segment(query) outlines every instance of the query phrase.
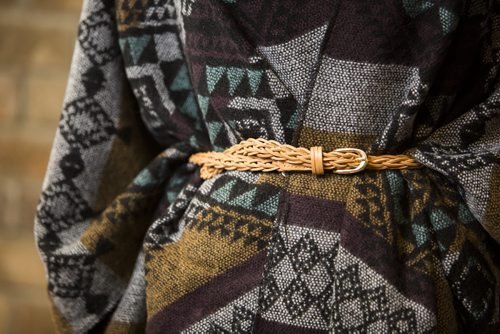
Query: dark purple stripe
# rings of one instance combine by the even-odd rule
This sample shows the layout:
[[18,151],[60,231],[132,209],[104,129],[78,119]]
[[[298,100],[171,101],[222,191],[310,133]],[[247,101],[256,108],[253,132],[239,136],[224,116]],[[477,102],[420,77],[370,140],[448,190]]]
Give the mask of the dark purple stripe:
[[390,0],[375,1],[341,1],[340,10],[333,27],[325,52],[330,57],[339,59],[376,64],[396,64],[426,67],[435,65],[444,49],[449,43],[449,39],[443,35],[439,11],[441,6],[435,6],[415,17],[410,17],[398,1]]
[[241,62],[248,65],[248,58],[253,54],[254,50],[252,44],[242,32],[237,24],[232,18],[223,4],[218,1],[199,1],[193,8],[191,15],[184,17],[184,22],[186,33],[187,52],[192,57],[202,57],[205,61],[209,58],[216,59],[218,63],[227,65],[236,62]]
[[286,224],[318,229],[328,231],[339,232],[341,228],[341,221],[346,211],[345,206],[338,202],[321,198],[286,193],[288,209],[287,213]]
[[233,6],[226,6],[238,23],[239,28],[250,38],[255,45],[264,46],[280,44],[302,35],[328,23],[331,18],[333,10],[336,0],[283,0],[279,1],[259,0],[251,1],[239,1]]
[[238,266],[230,269],[194,291],[182,297],[159,312],[148,321],[146,333],[177,333],[187,328],[191,325],[203,319],[254,288],[260,285],[262,277],[262,273],[266,257],[266,252],[262,251],[257,254]]

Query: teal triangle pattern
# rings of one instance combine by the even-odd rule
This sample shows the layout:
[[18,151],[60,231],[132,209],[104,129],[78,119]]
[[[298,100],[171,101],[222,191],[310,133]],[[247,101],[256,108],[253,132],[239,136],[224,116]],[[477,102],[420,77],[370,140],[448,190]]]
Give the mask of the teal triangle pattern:
[[439,13],[440,21],[443,32],[445,35],[451,32],[455,29],[458,22],[458,18],[456,14],[449,10],[443,7],[439,7]]
[[[222,123],[218,122],[206,122],[206,124],[208,131],[209,136],[212,143],[212,144],[216,142],[215,141],[222,127]],[[217,146],[214,145],[214,149],[217,150],[221,150],[221,148]]]
[[226,70],[226,68],[224,67],[214,67],[206,65],[206,74],[207,86],[209,93],[212,93],[215,88],[215,87],[222,77]]
[[169,187],[175,187],[179,186],[184,182],[186,181],[186,178],[184,177],[173,176],[168,183]]
[[119,45],[122,52],[122,54],[125,50],[125,47],[127,43],[127,38],[119,38]]
[[299,117],[299,108],[296,108],[294,112],[290,118],[290,119],[286,125],[286,128],[291,129],[295,129],[298,123]]
[[[400,173],[399,175],[393,171],[387,171],[387,178],[390,190],[391,195],[395,198],[400,198],[403,194],[402,195],[404,185],[403,180]],[[403,209],[398,201],[394,201],[393,214],[396,220],[399,224],[403,224],[407,223],[407,218],[406,220],[403,214]]]
[[139,173],[134,180],[133,183],[138,186],[146,186],[155,183],[156,179],[151,173],[148,169],[145,169]]
[[258,205],[255,209],[271,216],[272,216],[276,213],[278,209],[279,199],[279,194],[275,194],[264,202]]
[[429,9],[434,5],[433,1],[429,0],[403,0],[402,3],[405,10],[407,14],[411,17],[415,17],[422,13],[423,12]]
[[173,203],[176,199],[178,195],[178,192],[174,191],[168,191],[167,194],[167,200],[171,203]]
[[181,109],[184,114],[189,116],[194,119],[198,118],[197,117],[197,111],[196,100],[195,100],[193,92],[190,92],[188,96],[185,100],[183,105],[182,105]]
[[139,37],[128,37],[127,40],[129,47],[130,53],[134,64],[138,64],[137,63],[145,48],[150,41],[151,40],[151,36],[147,35]]
[[251,208],[252,206],[253,201],[255,197],[256,192],[257,188],[255,188],[242,194],[233,199],[229,204],[243,207],[247,208]]
[[239,68],[235,67],[229,67],[227,71],[227,75],[229,82],[229,91],[230,95],[234,95],[234,93],[241,82],[245,74],[245,73],[244,69]]
[[208,110],[209,102],[209,97],[201,96],[203,95],[198,95],[198,101],[200,108],[203,113],[204,116],[206,116]]
[[262,72],[260,71],[247,69],[247,74],[249,81],[250,86],[252,91],[252,94],[255,95],[261,82],[262,76]]
[[430,216],[433,227],[437,230],[441,230],[453,224],[453,222],[451,218],[446,213],[439,209],[433,210]]
[[171,84],[169,88],[173,91],[178,91],[187,90],[191,89],[191,85],[188,71],[186,66],[184,65],[179,69],[175,78]]
[[223,203],[228,203],[230,200],[230,196],[232,189],[236,183],[236,180],[230,180],[229,182],[222,187],[218,189],[211,194],[211,197],[216,200]]
[[418,225],[412,225],[412,230],[414,235],[416,239],[417,245],[419,247],[424,244],[429,240],[429,231],[426,227]]

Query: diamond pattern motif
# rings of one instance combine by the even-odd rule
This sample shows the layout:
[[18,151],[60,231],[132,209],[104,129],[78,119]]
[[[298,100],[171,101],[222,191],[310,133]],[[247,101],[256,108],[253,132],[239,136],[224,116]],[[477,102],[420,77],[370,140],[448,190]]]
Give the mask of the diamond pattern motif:
[[431,328],[432,324],[428,319],[417,327],[417,311],[423,316],[427,311],[399,294],[395,288],[352,256],[339,246],[339,234],[290,225],[281,228],[272,240],[267,271],[259,300],[263,318],[273,321],[284,322],[290,325],[323,330],[332,330],[337,333],[352,332],[387,332],[408,333],[415,332],[416,328]]
[[415,332],[417,319],[414,309],[406,307],[399,308],[391,312],[389,305],[389,298],[387,297],[386,286],[382,285],[369,289],[363,287],[361,283],[359,267],[356,263],[338,271],[337,278],[335,281],[335,299],[333,303],[333,328],[338,332],[351,331],[367,332],[372,328],[383,329],[384,332],[390,331],[400,333],[410,333]]
[[[271,221],[263,219],[257,219],[256,217],[248,215],[239,215],[234,213],[234,211],[225,211],[218,206],[214,206],[205,211],[203,215],[199,215],[200,218],[192,219],[189,225],[189,228],[207,232],[212,235],[217,235],[224,238],[230,238],[232,242],[242,242],[246,246],[255,246],[259,251],[266,247],[271,230]],[[196,208],[191,209],[196,210]]]
[[67,142],[77,147],[88,148],[106,141],[110,139],[112,134],[115,132],[115,128],[111,120],[94,98],[88,97],[83,97],[68,103],[62,116],[60,129],[61,133]]
[[255,318],[257,307],[257,298],[258,292],[256,288],[221,309],[182,332],[184,334],[212,333],[223,334],[248,334],[252,333],[252,328]]
[[42,201],[37,216],[41,224],[48,227],[52,231],[57,232],[68,228],[82,221],[87,216],[92,213],[91,209],[87,203],[82,197],[73,183],[67,182],[57,182],[52,184],[43,191]]
[[[334,271],[331,270],[332,266],[330,262],[335,256],[338,245],[335,234],[328,242],[314,237],[314,230],[309,230],[293,238],[291,231],[281,231],[273,237],[272,246],[269,256],[269,267],[260,302],[264,317],[269,318],[287,318],[291,321],[301,322],[309,318],[311,314],[321,314],[315,321],[322,321],[318,326],[326,329],[331,312],[330,307],[332,300],[332,290],[334,279]],[[295,240],[285,239],[285,235]],[[294,230],[297,227],[289,227]]]
[[74,298],[82,294],[91,284],[94,271],[91,257],[84,255],[65,255],[67,256],[48,257],[47,262],[49,271],[49,275],[48,279],[49,283],[48,287],[50,292],[57,296],[65,298]]
[[310,234],[306,234],[303,238],[300,239],[298,243],[294,245],[291,249],[292,265],[296,272],[302,272],[306,274],[320,261],[320,255],[318,247],[314,241],[311,237]]
[[[498,104],[496,65],[499,53],[495,34],[499,11],[494,1],[462,1],[404,0],[379,2],[319,0],[308,1],[164,0],[85,1],[64,109],[38,211],[36,237],[48,274],[59,329],[70,328],[81,333],[117,320],[131,330],[157,319],[153,327],[174,332],[175,322],[184,329],[203,321],[192,333],[249,333],[257,311],[263,321],[274,321],[276,332],[416,332],[455,331],[459,319],[465,331],[488,332],[498,324],[498,266],[494,258],[500,238],[494,219],[498,214],[492,185],[496,184],[495,154],[491,152]],[[223,173],[210,191],[185,161],[193,151],[222,150],[248,137],[261,137],[308,146],[320,141],[339,148],[346,137],[356,145],[378,152],[394,153],[420,142],[413,155],[429,168],[429,172],[366,174],[347,192],[341,183],[312,184],[301,178],[286,180],[280,176],[245,172]],[[259,280],[263,266],[247,262],[248,252],[232,251],[249,246],[261,258],[269,248],[274,218],[284,219],[269,253],[261,286],[247,278],[231,282],[231,294],[218,293],[210,302],[201,291],[224,279],[233,279],[229,271],[200,266],[195,268],[211,279],[202,282],[185,271],[207,256],[223,253],[227,268],[257,270]],[[216,242],[203,254],[192,251],[199,240],[188,240],[170,275],[165,272],[165,259],[185,229]],[[127,189],[135,169],[150,162],[154,155],[167,146],[178,153],[166,158],[165,169],[148,166]],[[196,312],[187,317],[171,317],[171,302],[178,306],[185,301],[205,308],[207,314]],[[460,51],[450,64],[447,51],[466,49],[471,35],[483,38],[473,58]],[[179,191],[186,182],[206,189],[183,198]],[[162,298],[170,288],[181,292],[178,297]],[[142,248],[146,263],[133,261]],[[232,184],[226,175],[237,175],[242,182]],[[246,295],[233,302],[236,290]],[[281,209],[297,211],[281,216]],[[160,218],[146,231],[154,216]],[[386,242],[369,243],[380,237]]]
[[299,276],[292,281],[292,282],[283,292],[283,300],[286,307],[290,315],[294,318],[298,317],[302,315],[312,306],[313,302],[313,297],[305,282]]
[[111,61],[119,54],[119,49],[113,44],[108,43],[116,39],[116,32],[113,27],[114,22],[111,16],[104,9],[93,13],[83,20],[82,21],[79,27],[78,39],[83,50],[91,62],[96,65],[103,65]]

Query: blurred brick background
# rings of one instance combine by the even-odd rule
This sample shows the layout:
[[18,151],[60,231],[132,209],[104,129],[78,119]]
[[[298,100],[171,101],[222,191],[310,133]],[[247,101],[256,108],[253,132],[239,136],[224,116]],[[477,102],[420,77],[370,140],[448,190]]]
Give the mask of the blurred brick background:
[[33,218],[52,142],[59,119],[71,59],[76,37],[78,22],[82,0],[0,0],[0,334],[23,333],[54,333],[46,291],[45,274],[35,247],[33,233]]

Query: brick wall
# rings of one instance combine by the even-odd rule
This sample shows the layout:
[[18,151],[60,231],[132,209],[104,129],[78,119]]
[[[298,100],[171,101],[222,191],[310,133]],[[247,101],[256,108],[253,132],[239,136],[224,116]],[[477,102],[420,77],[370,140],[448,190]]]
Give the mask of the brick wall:
[[0,0],[0,333],[53,333],[49,303],[46,295],[44,271],[34,244],[33,229],[33,217],[59,117],[77,30],[78,19],[82,0]]

